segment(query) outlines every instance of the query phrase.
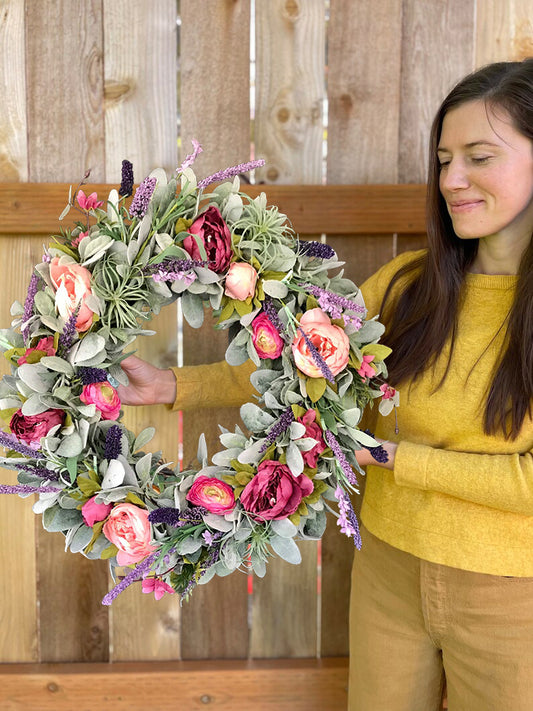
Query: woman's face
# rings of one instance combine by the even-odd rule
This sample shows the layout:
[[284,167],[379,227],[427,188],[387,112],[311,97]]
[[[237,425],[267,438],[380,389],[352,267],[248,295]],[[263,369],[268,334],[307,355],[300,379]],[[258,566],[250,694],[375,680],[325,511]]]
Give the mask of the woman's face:
[[533,143],[513,126],[509,115],[498,107],[493,111],[482,101],[475,100],[461,105],[449,111],[444,117],[438,149],[438,157],[441,168],[439,186],[446,203],[457,236],[464,239],[479,238],[489,238],[515,248],[521,246],[525,249],[533,232]]

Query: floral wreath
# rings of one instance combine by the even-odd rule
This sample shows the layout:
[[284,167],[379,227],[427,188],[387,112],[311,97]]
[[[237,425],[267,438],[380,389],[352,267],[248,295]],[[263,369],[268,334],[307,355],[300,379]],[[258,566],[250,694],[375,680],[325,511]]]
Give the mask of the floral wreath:
[[[267,203],[264,192],[254,199],[239,191],[239,174],[264,163],[255,161],[224,170],[198,182],[191,166],[202,148],[193,140],[194,149],[171,179],[159,168],[142,182],[133,196],[133,165],[123,160],[121,191],[111,190],[105,207],[95,193],[71,195],[60,220],[74,207],[83,213],[84,221],[56,236],[33,271],[25,303],[12,304],[13,327],[0,331],[0,345],[12,371],[0,381],[0,415],[5,424],[0,441],[5,450],[0,465],[18,471],[18,486],[0,486],[0,493],[39,494],[32,511],[41,515],[44,529],[65,534],[66,548],[94,559],[108,559],[116,586],[103,598],[106,605],[135,580],[142,579],[142,592],[153,592],[158,600],[167,591],[187,599],[195,585],[243,568],[263,577],[268,557],[274,553],[295,565],[302,559],[295,539],[319,539],[326,528],[326,510],[333,511],[342,530],[360,547],[358,523],[349,498],[357,490],[355,451],[365,447],[381,462],[387,455],[370,434],[358,428],[364,408],[379,397],[379,411],[386,416],[398,403],[398,393],[385,383],[388,348],[378,342],[385,328],[375,319],[368,319],[359,289],[338,271],[342,264],[327,244],[299,241],[284,215]],[[251,358],[257,368],[250,378],[259,395],[239,410],[245,429],[221,430],[222,449],[209,462],[204,437],[200,438],[197,470],[172,469],[157,453],[143,451],[155,432],[151,427],[135,435],[121,423],[121,403],[115,387],[129,382],[120,364],[137,335],[147,334],[141,323],[180,296],[185,319],[195,328],[202,324],[205,306],[211,306],[219,328],[231,329],[226,361],[236,366]],[[204,189],[217,182],[211,193]]]

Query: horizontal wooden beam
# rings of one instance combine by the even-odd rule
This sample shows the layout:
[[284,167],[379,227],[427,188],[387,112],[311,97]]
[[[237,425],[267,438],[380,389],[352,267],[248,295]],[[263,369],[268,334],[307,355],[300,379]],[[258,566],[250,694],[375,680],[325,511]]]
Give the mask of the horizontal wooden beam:
[[285,709],[298,711],[346,711],[348,663],[346,658],[329,658],[321,660],[300,660],[222,661],[153,663],[4,665],[0,666],[0,708],[12,711],[26,711],[33,708],[42,711],[67,711],[91,709],[102,711],[166,711],[170,708],[191,711],[279,711]]
[[[350,234],[425,233],[425,186],[420,184],[403,184],[399,185],[294,185],[274,186],[270,185],[250,186],[244,185],[242,190],[254,197],[264,190],[270,203],[276,206],[288,216],[295,230],[301,235],[323,233],[334,235]],[[58,218],[67,202],[70,184],[58,183],[0,183],[0,234],[13,235],[50,235],[58,232],[63,223],[66,228],[78,218],[78,213],[71,211],[64,223],[59,222]],[[88,184],[83,188],[87,194],[95,190],[102,199],[116,185]]]

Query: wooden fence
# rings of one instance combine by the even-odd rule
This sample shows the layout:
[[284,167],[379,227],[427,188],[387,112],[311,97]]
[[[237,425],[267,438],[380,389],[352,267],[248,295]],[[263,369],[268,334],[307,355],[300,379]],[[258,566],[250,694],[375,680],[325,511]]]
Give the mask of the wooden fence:
[[[322,233],[347,263],[347,275],[358,283],[397,252],[420,245],[422,188],[425,172],[428,125],[441,98],[459,77],[485,62],[533,55],[532,0],[328,0],[0,0],[0,80],[3,110],[0,125],[0,212],[1,324],[8,324],[11,301],[24,298],[31,267],[41,258],[44,235],[57,229],[52,220],[61,211],[65,186],[40,183],[77,183],[89,166],[92,181],[109,184],[119,181],[122,158],[132,160],[138,181],[157,165],[173,171],[196,137],[205,148],[196,165],[200,176],[256,156],[267,160],[256,176],[305,237]],[[155,661],[184,660],[307,658],[343,656],[347,653],[347,603],[351,545],[331,528],[320,545],[306,543],[301,567],[272,561],[266,579],[253,581],[252,595],[245,575],[236,574],[195,591],[191,602],[180,609],[173,598],[156,603],[133,588],[122,594],[109,611],[99,604],[109,585],[106,565],[64,553],[60,535],[43,532],[28,500],[0,499],[0,661],[26,663]],[[155,321],[156,336],[140,344],[141,354],[162,366],[177,362],[176,309],[168,306]],[[157,446],[174,462],[178,456],[176,421],[162,408],[137,408],[127,416],[128,427],[138,430],[150,423],[158,429]],[[193,458],[199,433],[206,430],[211,453],[216,449],[216,423],[231,427],[237,412],[224,410],[184,416],[184,461]],[[182,352],[185,363],[213,361],[223,357],[225,337],[215,338],[210,324],[197,332],[185,327]],[[2,700],[6,708],[69,708],[51,688],[49,706],[15,693],[21,678],[19,665],[4,667]],[[323,701],[310,683],[293,689],[307,709],[343,708]],[[213,706],[236,709],[286,708],[271,695],[270,702]],[[303,676],[333,679],[332,667],[304,667]],[[26,668],[31,677],[49,667]],[[1,482],[13,482],[12,473],[1,473]],[[183,708],[202,708],[199,698]],[[398,184],[395,189],[366,184]]]

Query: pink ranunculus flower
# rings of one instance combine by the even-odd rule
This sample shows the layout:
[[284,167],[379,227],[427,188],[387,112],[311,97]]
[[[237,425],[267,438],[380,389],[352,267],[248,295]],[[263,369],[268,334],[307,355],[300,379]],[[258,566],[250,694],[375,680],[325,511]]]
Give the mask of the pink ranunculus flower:
[[281,354],[284,346],[284,342],[276,328],[266,313],[262,312],[252,320],[252,342],[260,359],[273,359],[278,358]]
[[256,474],[243,490],[240,497],[241,504],[254,518],[260,521],[284,519],[296,512],[303,498],[311,494],[314,488],[311,480],[305,474],[295,477],[287,465],[274,460],[267,460],[260,463]]
[[326,444],[323,437],[322,429],[316,421],[316,411],[310,408],[302,417],[297,418],[297,422],[302,424],[306,427],[304,437],[309,437],[315,439],[318,443],[310,450],[301,452],[305,465],[311,468],[316,468],[318,459],[320,455],[326,448]]
[[87,196],[85,194],[83,190],[79,190],[76,197],[78,203],[81,209],[86,211],[90,211],[103,206],[103,201],[99,201],[97,197],[97,193],[94,192]]
[[36,346],[28,349],[26,351],[23,355],[18,358],[17,363],[19,365],[26,363],[35,363],[40,361],[42,357],[55,355],[56,351],[54,347],[54,338],[50,335],[39,340]]
[[45,436],[55,426],[64,422],[66,416],[64,411],[59,409],[51,409],[37,415],[23,415],[21,408],[12,415],[9,426],[12,432],[18,439],[28,444],[39,443],[41,438]]
[[79,398],[86,404],[94,404],[101,414],[102,419],[107,420],[115,420],[119,417],[121,406],[121,402],[117,392],[106,380],[102,382],[92,383],[84,386]]
[[[231,241],[231,235],[229,229],[217,207],[211,206],[190,225],[188,232],[197,236],[204,245],[207,255],[209,268],[219,274],[224,273],[229,266],[232,254]],[[182,247],[190,254],[193,259],[201,260],[202,258],[196,239],[189,235],[183,240]]]
[[[349,358],[350,343],[347,335],[341,327],[333,324],[327,315],[318,307],[305,312],[300,319],[300,326],[325,362],[334,377],[347,366]],[[302,333],[298,332],[294,338],[292,344],[293,355],[297,368],[302,372],[310,377],[320,378],[324,376],[319,366],[315,361]]]
[[361,366],[356,372],[363,378],[371,378],[375,376],[376,372],[372,366],[370,365],[373,360],[375,356],[371,355],[363,355],[363,358]]
[[385,383],[380,386],[379,390],[381,391],[382,395],[382,400],[386,400],[395,398],[396,393],[396,389],[392,387],[386,383]]
[[85,303],[86,297],[91,294],[91,273],[86,268],[75,262],[61,264],[59,257],[54,257],[50,263],[50,277],[56,291],[55,296],[55,304],[59,314],[66,320],[74,313],[79,305],[79,310],[76,322],[76,331],[83,332],[90,328],[93,322],[93,312]]
[[203,507],[213,513],[222,515],[233,510],[235,503],[234,492],[232,487],[219,479],[202,475],[195,480],[185,498],[195,505]]
[[231,298],[241,301],[245,301],[248,297],[253,297],[255,290],[258,274],[254,267],[248,263],[244,262],[235,262],[231,264],[226,276],[224,293]]
[[106,538],[118,548],[117,563],[121,566],[133,564],[138,562],[157,549],[151,545],[151,529],[148,517],[148,511],[130,503],[121,503],[114,506],[103,526],[103,532]]
[[84,232],[80,232],[77,237],[72,240],[71,243],[72,247],[78,247],[80,243],[84,238],[88,236],[89,233],[88,230]]
[[107,504],[97,503],[95,500],[96,496],[94,496],[84,503],[81,509],[83,519],[87,526],[92,527],[97,522],[103,521],[109,514],[113,507],[113,504]]
[[159,578],[149,577],[142,580],[142,592],[146,594],[154,593],[155,600],[160,600],[164,595],[166,593],[172,594],[176,591],[172,587]]

